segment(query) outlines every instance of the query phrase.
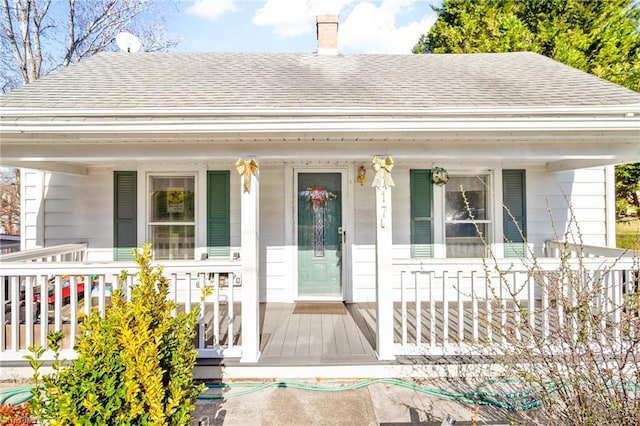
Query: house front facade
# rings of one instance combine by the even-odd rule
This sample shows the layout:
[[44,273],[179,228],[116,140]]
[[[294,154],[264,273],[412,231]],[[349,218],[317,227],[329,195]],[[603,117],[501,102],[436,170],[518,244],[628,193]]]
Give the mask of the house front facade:
[[[243,287],[249,283],[258,302],[336,301],[353,303],[400,299],[399,271],[391,266],[398,258],[410,263],[461,265],[490,255],[499,259],[543,255],[545,241],[579,235],[583,244],[615,248],[615,217],[614,164],[640,161],[640,95],[533,53],[458,55],[342,55],[319,39],[318,53],[242,54],[103,53],[1,97],[2,165],[22,168],[22,250],[81,242],[87,243],[86,261],[98,264],[131,260],[131,249],[150,241],[156,262],[167,265],[183,262],[236,262],[241,271]],[[337,20],[320,19],[318,34],[337,31]]]

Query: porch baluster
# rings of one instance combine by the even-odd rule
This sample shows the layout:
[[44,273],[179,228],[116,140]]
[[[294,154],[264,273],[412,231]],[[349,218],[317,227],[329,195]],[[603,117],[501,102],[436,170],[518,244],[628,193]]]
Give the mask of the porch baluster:
[[[206,349],[206,320],[205,322],[206,314],[206,302],[205,298],[201,296],[200,307],[200,311],[198,319],[198,349]],[[197,287],[201,289],[201,291],[205,291],[207,284],[207,273],[201,273],[197,275],[198,285]]]
[[48,281],[46,275],[38,275],[38,278],[40,290],[40,346],[47,347],[47,335],[49,326],[48,303]]
[[460,347],[463,343],[464,337],[464,304],[462,290],[463,277],[462,276],[462,271],[459,270],[457,274],[457,287],[458,317],[458,344]]
[[98,308],[101,316],[104,317],[106,310],[106,303],[105,280],[105,276],[101,274],[98,278]]
[[229,350],[233,349],[235,333],[234,326],[234,290],[235,274],[228,273],[228,278],[227,292],[228,290],[227,305],[228,318],[227,335],[227,347]]
[[474,343],[478,343],[479,334],[478,327],[479,323],[478,312],[478,298],[476,286],[476,271],[471,271],[470,277],[471,293],[472,301],[471,299],[472,313],[472,336]]
[[527,293],[528,301],[527,299],[528,315],[528,321],[529,329],[531,334],[529,337],[533,343],[535,328],[535,282],[531,276],[527,275],[525,279],[526,279]]
[[617,273],[611,269],[608,274],[612,275],[613,305],[612,326],[613,324],[613,338],[616,343],[622,344],[621,322],[622,314],[622,289],[623,283],[621,271],[616,271],[620,273]]
[[433,349],[436,345],[436,308],[435,297],[433,289],[435,278],[433,270],[427,273],[428,281],[429,302],[430,320],[430,345]]
[[487,339],[487,343],[491,345],[493,342],[493,323],[492,308],[493,298],[490,286],[491,285],[490,280],[489,274],[490,273],[486,272],[484,281],[485,289],[485,298],[486,320],[487,324],[486,327]]
[[416,330],[416,347],[420,347],[422,344],[421,340],[422,330],[421,300],[419,288],[419,281],[418,277],[423,274],[420,272],[415,272],[414,275],[415,304]]
[[401,271],[400,277],[401,279],[401,290],[400,288],[401,296],[401,343],[404,348],[407,344],[407,313],[406,287],[405,279],[406,271]]
[[[62,299],[61,276],[58,274],[56,274],[54,280],[54,292],[55,296],[54,305],[54,331],[62,331],[62,316],[61,312],[62,308]],[[43,293],[43,297],[47,297],[47,292]]]
[[27,348],[33,345],[34,341],[33,331],[34,321],[34,313],[33,290],[35,282],[37,277],[29,276],[25,278],[25,296],[24,300],[25,306],[25,325],[26,329],[25,338],[25,343]]
[[[175,305],[172,311],[172,315],[174,318],[177,314],[180,301],[178,297],[178,282],[176,274],[170,274],[169,277],[170,282],[169,289],[169,298],[175,302]],[[185,312],[186,310],[186,301],[185,303]]]
[[[505,346],[507,341],[506,336],[507,312],[507,305],[504,293],[505,288],[508,284],[506,276],[498,276],[499,288],[499,295],[498,293],[500,308],[500,340],[502,345]],[[507,292],[509,292],[508,289],[507,287]]]
[[[597,280],[598,279],[602,286],[599,297],[598,304],[598,309],[603,313],[609,312],[609,302],[610,284],[610,280],[611,274],[605,274],[600,277],[600,272],[597,272],[598,276]],[[600,328],[599,332],[600,334],[600,342],[605,345],[607,337],[606,335],[607,323],[607,315],[601,315]]]
[[443,314],[443,320],[442,341],[442,345],[445,349],[448,345],[449,323],[449,310],[447,292],[447,271],[442,271],[442,292]]
[[[72,273],[69,277],[70,295],[69,306],[69,348],[72,349],[75,345],[77,330],[77,316],[78,293],[76,276]],[[90,277],[86,276],[84,278],[84,298],[90,298],[91,287],[90,284]]]
[[[10,280],[11,318],[11,347],[13,351],[17,351],[19,348],[20,326],[20,318],[19,299],[20,293],[19,291],[20,277],[16,276],[12,276]],[[0,325],[3,327],[5,326],[4,322]]]
[[512,271],[513,283],[513,294],[511,297],[513,305],[514,313],[514,328],[515,338],[519,343],[522,339],[521,332],[521,320],[522,322],[520,307],[520,286],[518,278],[520,274],[516,271]]
[[213,292],[213,307],[214,311],[213,326],[213,344],[214,348],[219,348],[220,328],[220,277],[219,273],[214,273]]
[[542,306],[542,339],[545,343],[549,336],[549,314],[550,316],[549,307],[549,287],[548,278],[544,274],[538,278],[541,280],[542,300],[541,299]]
[[[190,313],[192,309],[191,290],[191,274],[187,273],[184,278],[186,282],[186,290],[182,292],[184,293],[185,305],[185,313]],[[178,289],[178,281],[179,279],[177,274],[173,274],[172,279],[175,279],[176,284],[175,284]],[[178,300],[178,294],[176,290],[176,300]]]

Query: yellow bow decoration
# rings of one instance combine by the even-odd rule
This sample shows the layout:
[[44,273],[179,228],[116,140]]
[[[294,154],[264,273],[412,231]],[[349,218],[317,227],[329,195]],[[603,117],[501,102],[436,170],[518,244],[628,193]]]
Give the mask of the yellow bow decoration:
[[245,161],[240,158],[236,162],[235,166],[239,174],[243,176],[243,184],[244,192],[250,192],[251,180],[251,175],[257,176],[258,170],[258,165],[257,160],[253,159],[249,161]]
[[391,186],[395,186],[394,182],[391,176],[391,171],[393,167],[393,159],[389,156],[384,160],[380,159],[378,156],[374,156],[372,160],[372,168],[375,173],[375,176],[373,180],[372,187],[376,187],[379,189],[386,189]]

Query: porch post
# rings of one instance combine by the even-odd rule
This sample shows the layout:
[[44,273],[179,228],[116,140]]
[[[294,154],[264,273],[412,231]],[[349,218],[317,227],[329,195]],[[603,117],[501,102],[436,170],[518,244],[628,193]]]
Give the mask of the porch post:
[[236,166],[241,178],[241,250],[242,272],[242,302],[241,306],[242,324],[242,356],[239,362],[257,362],[260,356],[259,349],[259,258],[259,228],[258,224],[259,216],[259,190],[258,167],[256,161],[246,162],[239,159]]
[[377,304],[376,309],[377,313],[376,328],[376,352],[379,360],[391,360],[395,359],[393,351],[393,334],[394,330],[393,313],[392,268],[392,207],[391,186],[394,185],[390,175],[393,162],[389,156],[384,163],[374,156],[373,168],[376,173],[373,185],[376,192],[376,294]]

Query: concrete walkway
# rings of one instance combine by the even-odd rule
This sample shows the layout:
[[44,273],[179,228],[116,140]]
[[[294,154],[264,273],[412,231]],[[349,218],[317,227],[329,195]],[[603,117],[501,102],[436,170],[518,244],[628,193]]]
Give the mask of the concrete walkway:
[[[206,426],[218,425],[233,426],[264,425],[402,425],[494,425],[523,424],[521,416],[517,413],[504,411],[494,407],[463,404],[436,396],[386,383],[375,383],[363,388],[336,392],[317,391],[271,387],[246,395],[232,396],[249,388],[234,388],[224,392],[225,399],[220,400],[198,401],[192,424]],[[425,387],[453,392],[466,392],[475,390],[474,384],[460,380],[454,381],[436,379],[421,384]],[[207,395],[220,395],[221,390],[208,390]],[[323,382],[322,384],[339,386],[340,383]],[[445,422],[449,415],[455,422]]]
[[[375,383],[358,389],[329,392],[277,387],[270,387],[242,395],[237,393],[249,391],[250,387],[236,387],[226,390],[210,389],[203,395],[224,395],[224,399],[198,400],[191,425],[200,426],[223,425],[227,426],[280,425],[293,426],[312,425],[376,425],[385,426],[418,425],[427,426],[454,425],[458,426],[471,425],[514,425],[525,424],[521,413],[502,410],[492,406],[465,404],[388,383]],[[475,391],[482,379],[456,379],[430,379],[420,381],[420,385],[429,389],[459,393]],[[356,383],[355,381],[306,381],[310,384],[335,387]],[[30,383],[22,382],[0,382],[0,389],[23,387]],[[449,415],[455,422],[444,422]],[[506,392],[518,389],[499,389]]]

